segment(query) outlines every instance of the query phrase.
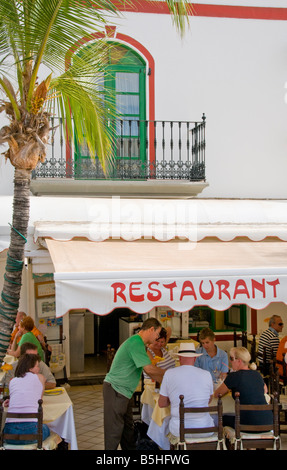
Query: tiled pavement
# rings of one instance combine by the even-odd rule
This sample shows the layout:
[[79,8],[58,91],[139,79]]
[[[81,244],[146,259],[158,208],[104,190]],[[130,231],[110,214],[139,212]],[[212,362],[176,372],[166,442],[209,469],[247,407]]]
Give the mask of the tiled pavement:
[[[103,414],[102,385],[85,385],[77,386],[72,385],[67,391],[73,403],[74,416],[75,422],[78,445],[78,450],[104,450]],[[287,450],[287,434],[282,434],[281,439],[281,450]]]
[[104,450],[103,410],[102,385],[87,385],[79,386],[71,386],[67,391],[73,403],[74,415],[78,446],[78,450]]

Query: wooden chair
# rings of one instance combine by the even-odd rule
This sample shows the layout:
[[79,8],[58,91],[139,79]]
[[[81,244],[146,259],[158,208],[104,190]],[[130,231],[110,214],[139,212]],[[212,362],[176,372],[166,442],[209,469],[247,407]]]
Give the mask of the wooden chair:
[[116,351],[114,348],[113,349],[109,343],[107,346],[107,371],[108,373],[111,367],[112,362],[114,358]]
[[280,434],[287,434],[287,395],[282,392],[282,383],[280,383],[280,377],[279,372],[277,367],[271,369],[270,374],[270,394],[272,398],[276,394],[278,398],[279,408],[279,418]]
[[257,353],[256,348],[257,350],[256,341],[256,335],[252,334],[253,338],[252,340],[250,352],[251,356],[251,362],[256,362]]
[[266,345],[263,348],[263,354],[259,353],[257,353],[257,358],[259,365],[259,370],[269,390],[270,382],[270,366],[273,366],[275,357],[271,348],[271,355],[270,359],[267,359]]
[[[221,396],[218,397],[217,405],[197,408],[198,407],[184,407],[184,396],[180,395],[179,413],[180,429],[180,434],[179,441],[175,446],[171,444],[171,449],[177,448],[179,450],[185,449],[190,450],[226,450],[223,434],[223,426],[222,419],[223,409]],[[185,427],[184,421],[186,413],[216,413],[218,418],[218,424],[210,427],[200,428],[195,428]],[[186,434],[201,435],[197,437],[188,437]],[[202,436],[202,434],[207,434],[207,436]],[[211,432],[212,434],[208,436]]]
[[141,418],[141,406],[142,408],[141,400],[141,396],[143,392],[144,388],[144,377],[142,373],[140,382],[136,390],[133,395],[134,404],[133,409],[133,416],[135,420],[136,418],[137,417]]
[[[58,445],[61,441],[61,438],[55,433],[51,431],[49,437],[43,441],[42,431],[43,417],[43,409],[42,405],[43,401],[39,399],[38,404],[38,412],[30,413],[24,413],[4,412],[2,404],[0,407],[0,424],[3,423],[3,429],[1,429],[0,440],[0,450],[52,450],[56,449]],[[27,434],[13,434],[5,433],[4,430],[5,422],[7,418],[12,418],[23,419],[24,422],[31,418],[37,419],[37,433]],[[20,443],[25,440],[37,441],[35,443],[29,444],[22,444]],[[11,444],[4,442],[9,440],[19,441],[19,444]]]
[[243,347],[247,348],[248,344],[247,335],[247,331],[242,331],[242,338],[241,336],[242,343],[242,347]]
[[282,356],[282,360],[280,360],[276,358],[274,358],[274,366],[275,372],[277,368],[278,369],[279,381],[280,390],[282,387],[286,387],[287,383],[287,366],[285,360],[285,353],[283,353]]
[[[272,402],[273,403],[260,405],[246,405],[240,404],[240,393],[236,391],[235,398],[235,450],[252,449],[250,448],[263,449],[270,448],[276,450],[280,450],[280,437],[279,414],[279,407],[277,395],[275,391]],[[246,425],[240,423],[240,411],[263,411],[268,410],[273,412],[273,423],[270,425]]]

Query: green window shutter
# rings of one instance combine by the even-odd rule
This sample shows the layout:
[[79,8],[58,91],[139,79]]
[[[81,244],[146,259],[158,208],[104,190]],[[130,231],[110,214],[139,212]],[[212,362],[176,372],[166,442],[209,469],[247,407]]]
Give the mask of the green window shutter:
[[[110,172],[110,178],[120,178],[124,174],[126,180],[129,174],[132,179],[144,175],[144,165],[146,158],[146,66],[144,61],[136,52],[125,46],[114,43],[110,51],[108,64],[103,67],[103,76],[101,80],[103,87],[103,98],[107,113],[107,124],[112,135],[114,144],[114,167]],[[76,177],[85,179],[86,172],[85,169],[91,165],[90,159],[87,146],[83,145],[80,148],[75,135],[75,157]],[[103,177],[101,169],[98,165],[98,178]]]

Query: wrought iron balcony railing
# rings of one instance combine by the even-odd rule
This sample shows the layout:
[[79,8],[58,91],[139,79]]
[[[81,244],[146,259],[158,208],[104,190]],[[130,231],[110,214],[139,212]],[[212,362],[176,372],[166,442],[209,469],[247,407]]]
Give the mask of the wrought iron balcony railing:
[[150,180],[154,179],[171,180],[205,181],[205,132],[206,120],[204,114],[201,122],[174,121],[153,121],[125,120],[109,121],[114,138],[113,142],[114,156],[113,163],[105,175],[97,158],[92,160],[85,145],[79,146],[77,142],[67,144],[64,139],[63,122],[58,118],[52,118],[52,127],[56,128],[47,155],[46,161],[40,165],[33,173],[33,178],[70,178],[86,180],[96,179],[140,180]]

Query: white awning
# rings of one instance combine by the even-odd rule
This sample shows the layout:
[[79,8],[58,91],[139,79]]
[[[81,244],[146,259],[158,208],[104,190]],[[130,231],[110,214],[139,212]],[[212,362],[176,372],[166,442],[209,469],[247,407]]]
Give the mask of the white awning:
[[[44,245],[46,237],[56,240],[71,240],[77,237],[82,237],[92,241],[103,241],[113,237],[129,241],[138,240],[142,238],[151,238],[162,241],[167,241],[178,237],[192,241],[200,241],[207,237],[216,237],[223,241],[230,241],[238,237],[246,237],[254,241],[260,241],[268,237],[277,237],[281,240],[287,241],[287,200],[253,200],[203,199],[177,200],[107,198],[63,197],[32,197],[30,201],[30,213],[27,244],[24,250],[27,257],[34,251]],[[8,249],[10,240],[10,226],[12,222],[13,200],[12,196],[0,196],[0,252]]]
[[[34,214],[34,240],[49,238],[57,240],[71,240],[76,237],[83,237],[91,241],[102,241],[111,238],[118,238],[128,241],[138,240],[142,238],[153,238],[160,241],[167,241],[178,237],[192,241],[200,241],[207,237],[215,237],[224,241],[230,241],[237,237],[246,237],[254,241],[260,241],[267,237],[276,237],[287,242],[287,200],[282,201],[201,199],[183,200],[122,199],[116,197],[108,199],[75,199],[59,198],[57,202],[49,200],[46,207],[42,201],[41,211],[44,217],[36,219]],[[51,208],[57,207],[57,219],[48,217]]]
[[197,305],[206,305],[216,310],[224,310],[235,304],[244,304],[256,309],[262,309],[272,302],[287,302],[287,243],[273,239],[257,242],[240,239],[230,242],[221,242],[215,239],[202,241],[198,243],[175,240],[164,242],[153,240],[138,240],[130,242],[119,240],[107,240],[102,242],[80,241],[75,240],[64,242],[46,239],[47,244],[55,269],[54,277],[56,285],[56,317],[62,316],[71,309],[85,308],[99,315],[104,315],[119,307],[129,308],[138,313],[145,313],[157,306],[164,306],[180,312],[187,311]]

